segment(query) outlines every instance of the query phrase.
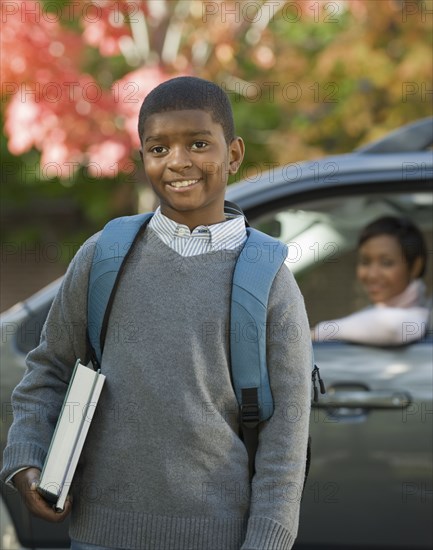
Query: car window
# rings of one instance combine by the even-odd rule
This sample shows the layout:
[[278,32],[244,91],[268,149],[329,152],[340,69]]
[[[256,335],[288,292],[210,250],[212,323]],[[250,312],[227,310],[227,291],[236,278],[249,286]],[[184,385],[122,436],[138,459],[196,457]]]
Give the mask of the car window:
[[[386,215],[407,216],[415,222],[424,234],[428,250],[432,250],[433,241],[432,232],[432,195],[427,193],[397,193],[391,194],[338,197],[300,204],[296,208],[288,207],[273,211],[252,221],[253,226],[288,243],[288,263],[297,280],[305,299],[311,326],[323,320],[335,319],[359,310],[368,303],[355,278],[357,240],[361,229],[376,218]],[[432,294],[432,255],[428,254],[427,272],[424,278],[428,288],[428,295]]]

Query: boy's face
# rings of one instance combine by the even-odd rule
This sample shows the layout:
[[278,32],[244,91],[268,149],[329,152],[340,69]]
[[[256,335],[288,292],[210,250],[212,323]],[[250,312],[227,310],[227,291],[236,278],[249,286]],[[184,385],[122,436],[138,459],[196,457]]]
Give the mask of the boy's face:
[[210,225],[224,220],[224,199],[228,175],[236,173],[243,159],[244,147],[241,138],[235,138],[228,146],[225,140],[222,125],[213,121],[208,111],[194,110],[168,111],[151,115],[145,122],[142,140],[142,155],[146,177],[160,200],[162,213],[175,221],[186,225],[192,229],[199,225]]

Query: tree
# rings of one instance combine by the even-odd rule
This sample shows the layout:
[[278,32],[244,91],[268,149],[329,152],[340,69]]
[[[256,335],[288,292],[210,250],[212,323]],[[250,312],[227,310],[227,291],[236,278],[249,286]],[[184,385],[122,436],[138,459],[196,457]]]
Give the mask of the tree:
[[93,0],[89,2],[58,2],[27,0],[20,2],[3,2],[2,69],[2,89],[9,151],[18,156],[35,147],[40,153],[45,176],[69,178],[84,164],[93,176],[115,177],[119,172],[132,172],[131,151],[139,146],[136,131],[136,121],[139,105],[150,89],[164,80],[178,74],[195,74],[218,82],[231,94],[239,129],[250,144],[249,162],[288,162],[329,152],[348,150],[361,141],[365,141],[401,124],[429,113],[431,81],[431,29],[425,2],[388,0],[314,1],[290,2],[275,0],[258,2],[183,0]]

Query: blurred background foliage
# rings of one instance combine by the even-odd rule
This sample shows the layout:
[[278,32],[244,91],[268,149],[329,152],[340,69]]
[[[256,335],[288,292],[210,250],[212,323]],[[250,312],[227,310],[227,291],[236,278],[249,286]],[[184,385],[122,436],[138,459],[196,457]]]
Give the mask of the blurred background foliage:
[[[2,241],[33,243],[50,240],[79,243],[110,218],[153,206],[151,197],[145,186],[137,152],[136,120],[141,101],[152,87],[171,77],[183,74],[200,76],[220,84],[231,97],[238,132],[247,142],[246,158],[237,180],[273,166],[348,151],[401,125],[431,114],[432,66],[432,0],[375,0],[293,1],[111,0],[27,0],[20,2],[2,2],[1,74],[2,80],[2,174],[1,197]],[[62,260],[70,261],[69,251]]]

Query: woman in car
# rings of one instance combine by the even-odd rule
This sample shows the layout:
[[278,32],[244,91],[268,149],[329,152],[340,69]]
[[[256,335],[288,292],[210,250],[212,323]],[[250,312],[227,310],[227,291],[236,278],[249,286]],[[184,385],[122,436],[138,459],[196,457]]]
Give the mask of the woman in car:
[[426,268],[427,251],[424,239],[419,229],[409,219],[387,216],[376,220],[366,226],[359,237],[358,248],[357,278],[367,295],[372,305],[360,311],[343,318],[321,322],[312,329],[312,339],[318,341],[341,340],[373,345],[392,345],[405,344],[422,338],[425,332],[429,315],[424,282],[422,278]]

